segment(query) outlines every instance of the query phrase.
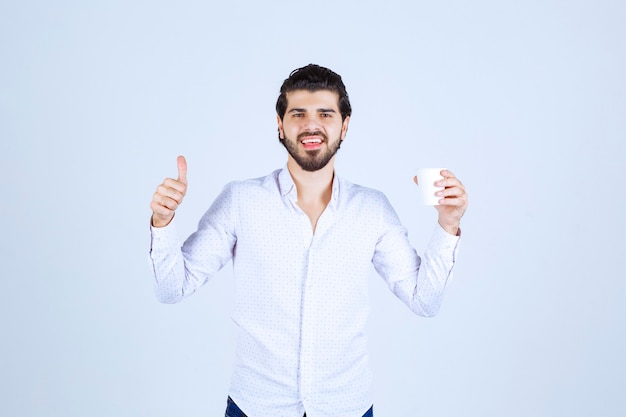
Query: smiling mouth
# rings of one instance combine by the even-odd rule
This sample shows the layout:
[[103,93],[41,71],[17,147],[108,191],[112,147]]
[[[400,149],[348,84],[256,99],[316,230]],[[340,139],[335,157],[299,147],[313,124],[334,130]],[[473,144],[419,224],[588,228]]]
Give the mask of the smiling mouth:
[[317,137],[313,138],[310,137],[305,139],[301,140],[301,143],[305,151],[315,151],[319,150],[322,146],[323,141],[322,139]]
[[305,150],[310,151],[319,150],[325,141],[326,137],[322,132],[316,131],[312,131],[310,132],[302,132],[298,137],[299,141]]
[[321,138],[308,138],[306,139],[301,140],[301,143],[304,145],[314,145],[323,143]]

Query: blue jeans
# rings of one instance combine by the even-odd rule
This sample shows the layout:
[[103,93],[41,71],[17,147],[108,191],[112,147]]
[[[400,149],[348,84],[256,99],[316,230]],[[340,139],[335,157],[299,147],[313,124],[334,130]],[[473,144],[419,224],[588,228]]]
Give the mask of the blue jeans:
[[[240,409],[230,397],[228,397],[227,404],[226,412],[225,413],[225,417],[247,417],[245,413]],[[373,406],[362,416],[365,417],[373,417]],[[306,413],[305,413],[303,417],[306,417]]]

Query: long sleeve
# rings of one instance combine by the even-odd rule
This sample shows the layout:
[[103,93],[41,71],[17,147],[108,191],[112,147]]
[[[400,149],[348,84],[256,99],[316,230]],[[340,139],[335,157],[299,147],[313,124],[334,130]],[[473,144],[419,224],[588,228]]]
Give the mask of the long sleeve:
[[350,183],[335,175],[332,188],[332,196],[313,233],[309,219],[297,204],[297,190],[288,169],[281,169],[265,177],[236,182],[228,185],[199,222],[198,228],[181,247],[175,230],[176,218],[168,227],[152,230],[152,256],[157,296],[162,302],[177,302],[195,291],[232,258],[235,293],[232,316],[237,331],[237,345],[229,396],[250,415],[261,417],[288,416],[318,416],[350,417],[362,415],[373,403],[372,374],[368,364],[366,328],[369,311],[369,287],[367,277],[373,264],[395,294],[419,315],[428,316],[437,312],[453,266],[458,239],[438,227],[422,259],[409,244],[406,231],[385,197],[381,192]]
[[381,236],[378,241],[372,261],[377,271],[387,283],[391,291],[411,309],[417,315],[428,317],[436,315],[442,303],[445,288],[451,277],[458,249],[459,237],[451,235],[445,231],[437,224],[428,245],[423,257],[418,256],[414,248],[409,243],[406,230],[400,223],[392,207],[388,203],[381,217]]
[[174,218],[170,225],[162,228],[151,228],[151,242],[150,255],[152,262],[156,296],[159,301],[166,303],[175,303],[194,293],[198,288],[205,284],[210,277],[224,266],[232,257],[236,241],[235,232],[236,209],[233,200],[232,184],[228,184],[199,222],[197,231],[188,238],[181,247],[179,241]]

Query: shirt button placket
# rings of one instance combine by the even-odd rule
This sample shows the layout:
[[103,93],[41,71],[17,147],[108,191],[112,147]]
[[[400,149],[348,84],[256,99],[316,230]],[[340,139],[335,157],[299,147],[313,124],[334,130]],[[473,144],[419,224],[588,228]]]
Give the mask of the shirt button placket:
[[314,324],[315,312],[312,303],[314,296],[312,292],[313,281],[312,272],[314,261],[314,252],[315,235],[312,234],[310,244],[307,253],[306,275],[304,279],[302,307],[301,365],[301,396],[305,409],[312,390],[314,366],[313,360],[314,346]]

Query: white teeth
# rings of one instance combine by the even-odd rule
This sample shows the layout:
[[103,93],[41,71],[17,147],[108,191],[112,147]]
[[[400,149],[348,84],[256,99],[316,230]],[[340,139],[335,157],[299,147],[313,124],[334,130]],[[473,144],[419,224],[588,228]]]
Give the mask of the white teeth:
[[303,144],[317,143],[321,143],[321,140],[319,139],[307,139],[302,141]]

